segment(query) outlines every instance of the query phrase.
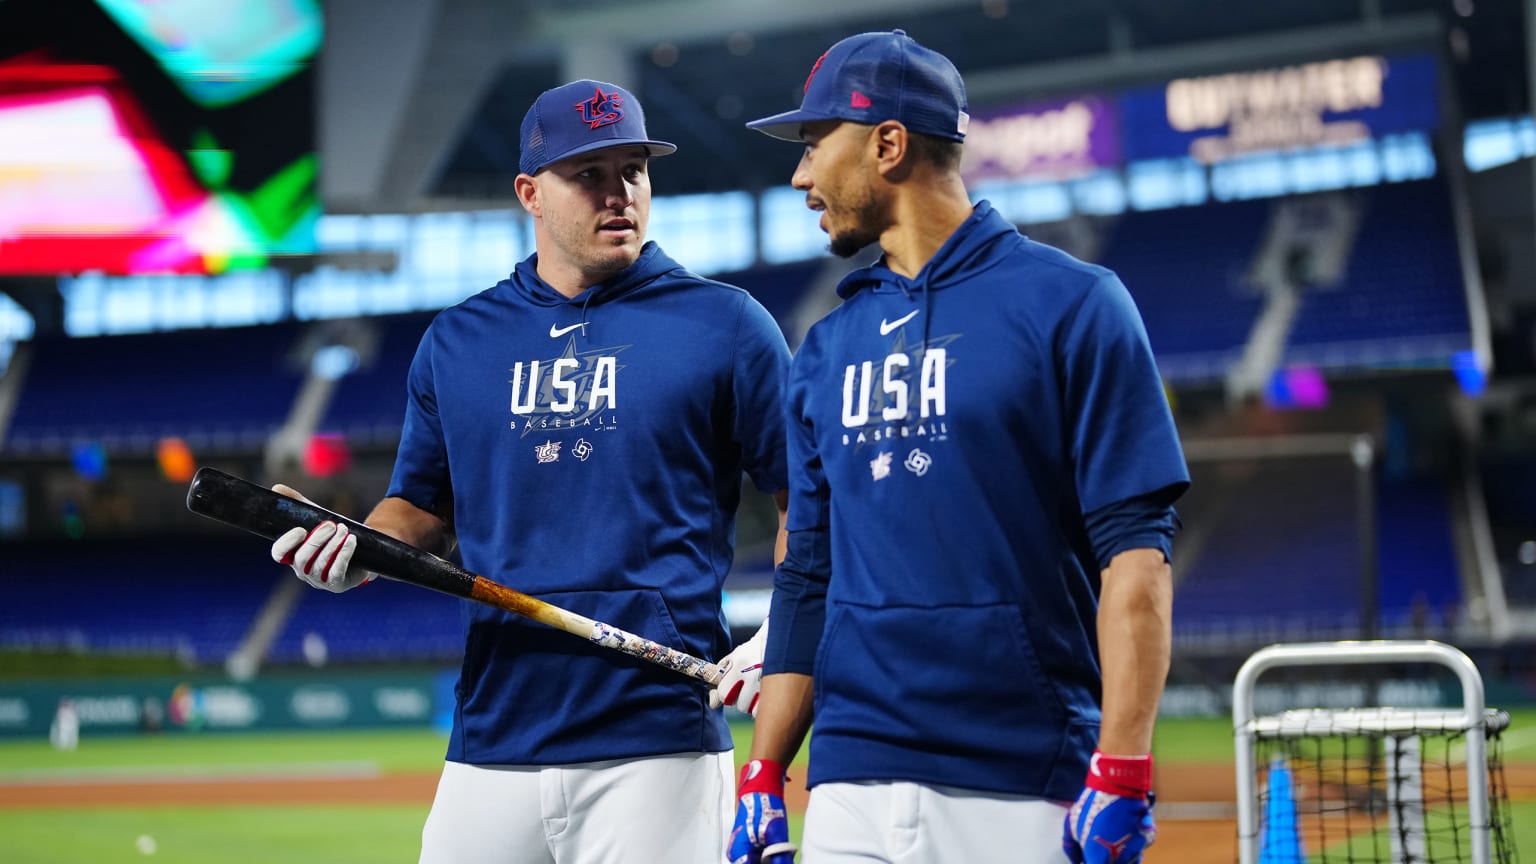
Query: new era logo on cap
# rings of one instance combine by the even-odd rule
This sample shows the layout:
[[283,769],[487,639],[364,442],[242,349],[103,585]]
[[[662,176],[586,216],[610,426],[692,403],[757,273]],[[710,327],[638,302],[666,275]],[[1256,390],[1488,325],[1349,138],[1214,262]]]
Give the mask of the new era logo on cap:
[[540,95],[526,113],[521,126],[519,171],[532,175],[555,162],[596,150],[622,146],[643,145],[652,157],[667,155],[677,150],[671,143],[650,139],[646,131],[644,114],[639,102],[627,91],[613,84],[583,79],[548,90]]
[[746,125],[785,140],[799,141],[803,124],[821,120],[847,120],[870,125],[895,119],[914,132],[963,142],[969,118],[963,81],[953,64],[943,55],[916,42],[902,30],[859,34],[837,42],[816,61],[805,83],[801,108],[750,122]]

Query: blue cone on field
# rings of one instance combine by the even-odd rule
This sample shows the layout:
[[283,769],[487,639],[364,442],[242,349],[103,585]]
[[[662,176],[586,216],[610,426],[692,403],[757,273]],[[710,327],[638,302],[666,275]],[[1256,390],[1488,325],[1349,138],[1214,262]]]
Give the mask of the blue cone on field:
[[1302,846],[1293,779],[1287,760],[1281,755],[1271,761],[1268,774],[1268,795],[1266,800],[1258,864],[1305,864],[1306,859]]

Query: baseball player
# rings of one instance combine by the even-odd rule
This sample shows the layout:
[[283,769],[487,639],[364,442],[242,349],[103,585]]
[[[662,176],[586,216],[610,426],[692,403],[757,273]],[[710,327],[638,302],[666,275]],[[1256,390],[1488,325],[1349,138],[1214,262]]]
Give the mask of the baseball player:
[[793,856],[781,817],[784,765],[797,751],[814,711],[803,844],[809,862],[1135,862],[1153,838],[1151,735],[1170,652],[1172,503],[1188,486],[1186,466],[1139,314],[1116,275],[1023,236],[985,201],[972,206],[958,170],[967,121],[964,85],[951,61],[898,31],[859,34],[832,45],[810,72],[801,108],[747,124],[805,147],[793,180],[841,256],[878,242],[884,257],[841,281],[841,305],[812,327],[793,361],[789,389],[789,554],[777,571],[759,711],[728,855],[731,861],[787,862]]
[[[522,123],[517,197],[533,221],[537,250],[500,284],[438,314],[421,340],[407,379],[408,404],[399,452],[387,495],[366,520],[371,527],[443,555],[455,541],[467,569],[560,606],[702,657],[721,657],[730,644],[721,609],[722,582],[731,564],[743,470],[783,508],[787,493],[782,402],[790,355],[781,331],[763,307],[738,288],[699,278],[645,239],[651,195],[649,161],[676,148],[648,137],[640,103],[620,86],[583,79],[544,92]],[[722,661],[734,672],[715,693],[687,679],[480,604],[465,604],[466,642],[444,770],[422,836],[421,862],[547,864],[601,861],[720,862],[732,803],[731,737],[717,705],[726,700],[748,710],[755,699],[763,633]],[[341,592],[370,577],[347,567],[356,542],[341,524],[327,523],[280,537],[270,551],[312,585]]]

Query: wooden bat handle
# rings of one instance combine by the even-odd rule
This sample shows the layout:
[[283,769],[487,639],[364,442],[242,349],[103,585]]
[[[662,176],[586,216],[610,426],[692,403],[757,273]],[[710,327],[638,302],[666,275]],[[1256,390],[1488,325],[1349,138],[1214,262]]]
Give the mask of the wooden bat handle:
[[701,659],[613,626],[591,619],[506,587],[483,577],[476,576],[470,598],[522,616],[587,639],[595,644],[630,655],[713,685],[724,676],[724,671],[717,666]]
[[479,602],[569,632],[601,646],[621,652],[714,685],[724,674],[716,665],[620,629],[568,611],[465,570],[459,566],[343,516],[208,466],[198,469],[188,489],[187,506],[193,512],[273,540],[297,526],[310,530],[325,521],[342,522],[358,539],[352,563],[388,578]]

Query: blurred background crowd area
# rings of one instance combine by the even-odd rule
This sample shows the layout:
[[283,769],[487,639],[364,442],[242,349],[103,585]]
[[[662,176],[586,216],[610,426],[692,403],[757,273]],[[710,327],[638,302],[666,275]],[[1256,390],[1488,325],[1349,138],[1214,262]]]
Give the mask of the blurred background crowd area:
[[[1290,0],[1260,5],[1198,0],[781,0],[327,0],[245,0],[216,4],[138,0],[0,0],[0,678],[136,667],[250,678],[265,669],[395,665],[453,668],[461,650],[460,601],[392,583],[338,597],[306,590],[251,536],[188,513],[183,500],[194,469],[209,464],[264,484],[287,482],[329,508],[360,518],[385,490],[404,412],[404,371],[433,312],[492,285],[532,250],[532,232],[513,195],[519,121],[538,92],[579,76],[624,84],[644,102],[651,134],[681,149],[653,166],[651,237],[692,270],[748,289],[778,320],[792,348],[835,300],[833,285],[856,261],[835,259],[789,178],[799,151],[742,128],[744,121],[797,105],[806,71],[831,42],[861,30],[900,28],[951,57],[967,79],[972,117],[963,170],[970,187],[1031,236],[1118,271],[1143,314],[1194,475],[1176,548],[1175,686],[1219,688],[1251,649],[1266,642],[1387,636],[1443,638],[1475,653],[1505,700],[1536,701],[1536,200],[1532,4],[1511,0]],[[748,484],[725,606],[732,629],[749,634],[766,611],[774,511]]]

